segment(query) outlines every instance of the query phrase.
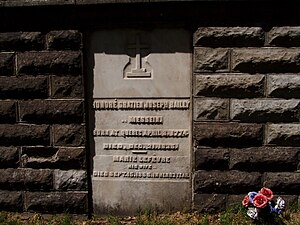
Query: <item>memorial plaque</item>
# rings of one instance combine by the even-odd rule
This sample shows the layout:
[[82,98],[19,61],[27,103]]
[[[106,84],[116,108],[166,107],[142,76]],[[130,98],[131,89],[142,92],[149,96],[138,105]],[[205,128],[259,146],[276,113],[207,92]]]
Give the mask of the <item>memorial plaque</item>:
[[191,198],[191,107],[190,95],[191,61],[190,37],[187,31],[179,29],[163,29],[145,30],[122,29],[118,30],[105,30],[93,33],[90,40],[94,63],[93,68],[93,94],[92,113],[95,123],[93,131],[94,150],[92,182],[94,213],[99,214],[115,213],[122,214],[132,214],[145,209],[174,210],[190,208]]

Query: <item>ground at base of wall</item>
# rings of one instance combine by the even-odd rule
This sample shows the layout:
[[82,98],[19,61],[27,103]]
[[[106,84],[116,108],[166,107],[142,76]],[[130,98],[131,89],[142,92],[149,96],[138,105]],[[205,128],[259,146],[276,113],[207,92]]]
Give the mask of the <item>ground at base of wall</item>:
[[246,210],[241,207],[237,207],[219,213],[209,214],[186,213],[178,212],[170,214],[161,214],[154,212],[145,212],[135,216],[125,217],[108,216],[104,217],[93,217],[93,219],[87,219],[86,217],[66,214],[52,215],[46,215],[23,213],[19,214],[15,213],[0,212],[0,225],[77,225],[99,225],[103,224],[120,225],[124,224],[141,225],[208,225],[248,225],[257,224],[264,225],[262,224],[283,225],[296,225],[300,224],[300,211],[298,210],[289,209],[279,216],[274,217],[271,221],[257,221],[255,222],[246,215]]

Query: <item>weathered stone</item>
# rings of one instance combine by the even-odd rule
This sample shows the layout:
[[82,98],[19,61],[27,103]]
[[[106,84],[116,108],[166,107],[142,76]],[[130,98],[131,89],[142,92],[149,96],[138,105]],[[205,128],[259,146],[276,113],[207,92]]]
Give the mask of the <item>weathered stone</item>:
[[268,83],[267,92],[268,96],[272,97],[287,98],[300,98],[300,75],[284,74],[286,75],[269,75],[268,78]]
[[203,148],[201,149],[196,149],[195,154],[195,169],[198,170],[224,170],[228,169],[229,159],[229,150],[227,149],[217,149]]
[[300,124],[269,124],[268,126],[267,124],[266,139],[266,143],[269,144],[283,146],[300,146]]
[[247,192],[243,195],[244,194],[238,195],[228,195],[227,197],[227,201],[226,208],[231,209],[237,207],[239,208],[241,205],[241,203],[244,198],[248,192]]
[[237,46],[235,47],[246,46],[250,47],[257,46],[264,46],[264,31],[259,27],[201,27],[194,33],[194,45],[212,47],[222,47]]
[[273,27],[268,33],[268,43],[271,45],[289,47],[299,47],[300,45],[300,27]]
[[194,49],[194,71],[197,72],[225,72],[229,71],[229,51],[228,49],[218,48],[217,49],[211,48],[198,48],[198,47]]
[[226,195],[220,194],[195,194],[194,197],[194,209],[199,213],[213,213],[217,212],[222,211],[225,209],[226,209]]
[[86,167],[86,159],[85,150],[82,148],[60,148],[38,147],[22,147],[21,163],[22,167],[33,168],[39,169],[40,168],[63,169],[82,169]]
[[47,193],[41,192],[25,192],[25,210],[29,211],[47,213],[66,213],[64,212],[73,213],[87,213],[88,207],[88,198],[87,193],[83,192],[84,193],[74,192],[51,192]]
[[54,173],[54,189],[57,190],[87,190],[87,176],[86,171],[82,170],[69,170],[65,171],[61,170],[55,170]]
[[42,123],[63,123],[67,124],[72,123],[82,123],[84,119],[83,101],[77,100],[68,101],[62,100],[35,100],[31,101],[23,101],[19,102],[19,113],[21,122]]
[[238,120],[244,122],[298,122],[300,119],[300,100],[290,100],[268,99],[254,99],[240,100],[232,99],[230,106],[230,118],[233,120]]
[[297,169],[298,163],[299,149],[291,148],[277,148],[266,147],[262,148],[237,149],[230,149],[230,169],[236,170],[253,171],[296,171]]
[[85,126],[81,125],[72,124],[70,125],[54,125],[54,145],[57,146],[71,146],[69,147],[76,146],[84,146],[86,137],[85,136]]
[[19,159],[19,152],[17,148],[13,147],[0,147],[0,168],[13,168],[18,167]]
[[75,4],[75,0],[36,0],[32,1],[24,0],[8,0],[10,1],[4,0],[0,0],[0,6],[3,7],[12,7],[27,6],[31,6],[48,5],[65,5]]
[[1,169],[0,172],[1,176],[0,177],[0,183],[1,189],[12,190],[49,190],[53,189],[53,175],[52,171],[48,170],[41,169],[37,170],[27,169]]
[[264,186],[270,188],[274,193],[279,194],[285,193],[286,194],[299,194],[300,182],[300,173],[296,172],[295,173],[289,172],[282,172],[280,173],[265,173],[263,177],[264,178],[263,183]]
[[39,99],[47,98],[49,93],[48,89],[48,81],[47,77],[37,76],[39,77],[0,77],[0,99]]
[[57,76],[53,76],[51,79],[51,96],[54,98],[82,98],[83,96],[83,85],[82,78],[79,76],[73,77],[75,76],[63,76],[61,77]]
[[[8,32],[6,33],[0,33],[0,50],[13,51],[36,50],[42,50],[44,47],[44,34],[43,36],[41,32]],[[0,3],[1,5],[1,0]]]
[[0,142],[2,146],[9,146],[13,145],[17,146],[28,145],[30,146],[35,145],[49,145],[50,143],[50,131],[49,126],[45,125],[39,125],[17,124],[0,124]]
[[261,177],[260,173],[255,172],[251,172],[251,173],[232,170],[233,171],[198,171],[195,173],[194,184],[194,188],[196,193],[225,193],[229,194],[230,193],[234,194],[245,193],[249,192],[249,190],[256,190],[260,188],[261,182]]
[[0,53],[0,76],[9,76],[14,75],[14,54],[12,53]]
[[198,121],[213,120],[228,120],[229,116],[229,100],[223,99],[213,99],[195,98],[194,101],[194,120]]
[[208,146],[215,147],[219,146],[226,147],[241,147],[254,146],[258,146],[262,145],[263,135],[263,126],[258,124],[249,124],[227,123],[194,123],[194,138],[196,142],[196,145],[201,146]]
[[51,51],[49,52],[26,52],[17,54],[17,72],[21,75],[26,74],[30,75],[43,74],[65,74],[76,75],[81,74],[81,53],[76,51]]
[[220,75],[215,74],[211,75],[197,75],[195,82],[195,95],[200,96],[214,97],[233,98],[245,98],[264,97],[264,86],[265,80],[264,75],[234,75],[224,74]]
[[23,203],[22,196],[22,192],[8,191],[0,191],[0,210],[3,211],[8,211],[19,212],[23,210]]
[[81,47],[81,35],[78,31],[72,30],[62,30],[58,31],[52,31],[47,34],[47,45],[48,49],[63,50],[68,50],[66,49],[73,50],[79,50]]
[[0,123],[12,123],[16,122],[16,102],[14,101],[0,101]]
[[232,67],[233,71],[239,72],[252,73],[264,73],[299,72],[300,70],[300,49],[292,48],[242,48],[238,49],[234,49],[232,52]]

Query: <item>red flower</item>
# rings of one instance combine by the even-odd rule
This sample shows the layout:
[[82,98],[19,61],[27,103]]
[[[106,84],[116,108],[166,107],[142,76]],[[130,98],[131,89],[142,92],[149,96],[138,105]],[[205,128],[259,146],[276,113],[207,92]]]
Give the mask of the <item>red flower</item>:
[[266,207],[267,203],[268,205],[268,200],[266,196],[259,193],[259,194],[256,195],[253,200],[253,205],[258,208],[262,208]]
[[248,207],[250,204],[249,197],[250,196],[246,195],[243,200],[242,202],[243,206]]
[[263,194],[262,195],[266,196],[269,201],[272,200],[273,196],[273,192],[269,189],[264,187],[259,191],[259,194]]

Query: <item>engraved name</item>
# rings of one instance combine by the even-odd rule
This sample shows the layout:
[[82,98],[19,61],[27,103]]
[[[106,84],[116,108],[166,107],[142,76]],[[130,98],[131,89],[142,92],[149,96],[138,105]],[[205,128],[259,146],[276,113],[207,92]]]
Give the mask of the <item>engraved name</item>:
[[94,177],[98,177],[123,178],[149,178],[168,179],[188,179],[190,178],[190,174],[188,173],[163,173],[143,172],[134,172],[116,171],[94,171],[93,174]]
[[148,169],[152,170],[153,166],[152,168],[152,165],[144,165],[132,164],[128,166],[128,169],[140,170],[141,169]]
[[106,150],[152,150],[171,151],[177,151],[179,148],[179,144],[177,143],[141,143],[137,144],[129,143],[103,143],[103,149]]
[[93,109],[96,110],[188,110],[190,105],[190,101],[188,100],[120,100],[114,99],[116,100],[94,100],[93,105]]
[[189,131],[185,129],[96,129],[92,132],[95,137],[167,137],[176,137],[180,138],[189,136]]
[[161,116],[129,116],[128,119],[129,123],[136,124],[162,124],[163,122],[163,117]]
[[125,155],[127,156],[113,156],[113,162],[136,163],[171,163],[171,159],[170,157],[152,156],[130,156]]

